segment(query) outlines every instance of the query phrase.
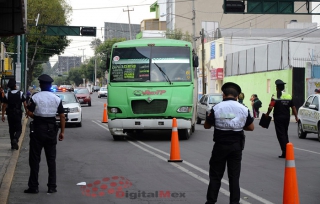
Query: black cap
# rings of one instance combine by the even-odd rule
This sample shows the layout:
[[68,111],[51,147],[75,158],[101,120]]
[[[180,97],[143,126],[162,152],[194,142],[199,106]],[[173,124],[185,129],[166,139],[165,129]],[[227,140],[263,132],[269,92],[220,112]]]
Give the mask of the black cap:
[[50,76],[46,74],[43,74],[39,76],[38,79],[41,84],[41,82],[44,83],[52,83],[54,81]]
[[221,88],[222,91],[227,88],[234,88],[238,93],[239,95],[241,93],[241,89],[240,86],[235,83],[231,82],[226,82]]
[[284,84],[282,85],[286,84],[286,83],[279,79],[278,78],[275,82],[276,85],[281,85]]
[[16,84],[16,80],[14,79],[9,79],[7,86],[10,87],[14,87]]

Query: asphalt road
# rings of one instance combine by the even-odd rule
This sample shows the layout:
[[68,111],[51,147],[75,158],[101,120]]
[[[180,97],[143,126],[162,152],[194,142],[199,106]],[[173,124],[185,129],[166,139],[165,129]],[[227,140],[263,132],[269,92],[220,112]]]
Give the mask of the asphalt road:
[[[98,99],[97,93],[93,93],[92,107],[83,106],[83,127],[67,127],[64,141],[58,142],[57,167],[57,194],[47,194],[47,169],[45,157],[43,151],[39,177],[39,194],[33,195],[22,193],[26,189],[29,173],[28,158],[29,138],[27,133],[25,137],[14,176],[9,197],[9,204],[31,203],[60,204],[110,203],[133,204],[156,203],[192,204],[205,203],[206,199],[206,192],[209,180],[208,178],[209,160],[213,144],[212,139],[212,130],[205,130],[202,125],[196,125],[196,131],[189,140],[179,142],[182,163],[172,163],[167,161],[170,157],[171,139],[171,131],[146,131],[142,134],[124,141],[114,141],[108,130],[108,124],[101,123],[103,114],[103,106],[106,102],[106,98]],[[281,151],[276,137],[273,122],[267,130],[259,127],[256,119],[254,132],[246,132],[246,145],[243,155],[241,178],[241,203],[258,203],[277,204],[282,203],[284,179],[285,159],[278,159]],[[315,134],[308,135],[306,139],[298,139],[296,131],[297,123],[290,123],[289,132],[290,141],[294,146],[295,159],[299,189],[300,203],[317,204],[320,199],[320,195],[317,188],[320,182],[320,156],[319,143]],[[225,173],[217,203],[229,203],[228,179]],[[85,186],[76,184],[86,182]]]

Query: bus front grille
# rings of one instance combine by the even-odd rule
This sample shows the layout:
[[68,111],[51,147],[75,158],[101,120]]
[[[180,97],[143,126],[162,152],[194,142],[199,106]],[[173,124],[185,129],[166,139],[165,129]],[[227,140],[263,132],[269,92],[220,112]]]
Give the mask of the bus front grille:
[[134,114],[160,114],[165,112],[167,107],[168,101],[163,99],[158,99],[160,100],[154,100],[149,103],[145,100],[133,100],[131,103],[132,110]]

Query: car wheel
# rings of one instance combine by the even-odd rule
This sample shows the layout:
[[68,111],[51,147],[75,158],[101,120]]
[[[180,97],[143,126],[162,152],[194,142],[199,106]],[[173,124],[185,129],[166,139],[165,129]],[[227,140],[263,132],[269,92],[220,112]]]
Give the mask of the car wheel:
[[114,142],[115,141],[120,141],[125,139],[125,137],[123,136],[113,135]]
[[[305,139],[307,134],[307,133],[303,131],[302,125],[300,121],[298,123],[298,137],[301,139]],[[320,135],[319,129],[318,127],[318,139]]]
[[191,129],[189,128],[187,129],[178,129],[178,133],[180,141],[181,140],[188,140],[190,138],[191,134]]
[[201,124],[201,120],[198,116],[197,119],[196,124]]
[[82,127],[82,122],[78,123],[75,125],[78,127]]
[[101,98],[100,94],[99,96],[98,94],[98,98]]
[[91,106],[91,100],[88,104],[88,106]]

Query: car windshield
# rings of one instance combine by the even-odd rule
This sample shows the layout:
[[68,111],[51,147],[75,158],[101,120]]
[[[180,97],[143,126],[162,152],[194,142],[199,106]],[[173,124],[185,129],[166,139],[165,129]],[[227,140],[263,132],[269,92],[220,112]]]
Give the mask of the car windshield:
[[89,93],[88,89],[84,88],[82,89],[78,89],[76,90],[76,94],[88,94]]
[[76,98],[73,94],[65,94],[57,92],[56,91],[56,95],[61,99],[63,103],[76,103],[78,102]]
[[222,95],[210,95],[209,98],[209,104],[213,104],[221,102],[223,100]]
[[115,48],[113,52],[113,58],[110,76],[112,82],[119,82],[134,81],[145,82],[143,81],[152,82],[166,82],[191,81],[190,52],[188,47],[149,47]]
[[107,88],[101,88],[100,91],[107,91]]

